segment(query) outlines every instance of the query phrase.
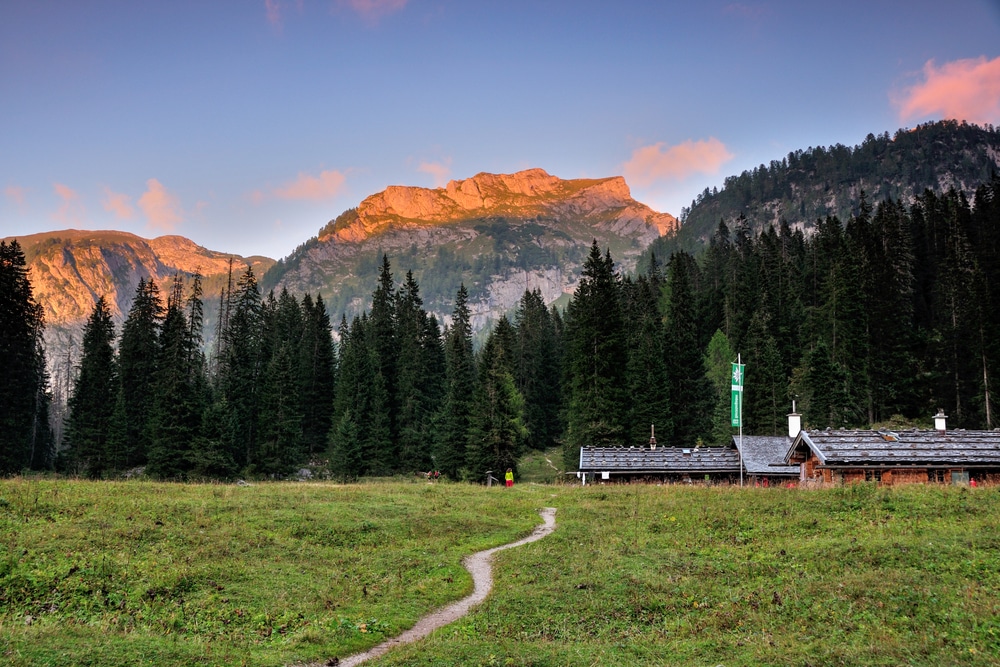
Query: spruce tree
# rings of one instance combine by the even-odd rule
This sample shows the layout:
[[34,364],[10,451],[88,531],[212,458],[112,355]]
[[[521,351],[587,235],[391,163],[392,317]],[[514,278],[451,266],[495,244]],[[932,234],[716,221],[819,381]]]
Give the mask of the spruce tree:
[[627,355],[620,299],[619,281],[609,252],[603,256],[595,239],[583,268],[581,280],[566,313],[565,344],[566,399],[567,425],[564,450],[564,463],[569,470],[578,466],[580,448],[586,446],[620,446],[626,443],[626,367]]
[[0,474],[10,474],[29,467],[40,469],[51,467],[54,454],[51,431],[48,424],[48,409],[51,399],[49,392],[43,343],[44,322],[42,308],[34,299],[23,252],[17,240],[12,240],[9,244],[0,240],[0,365],[4,370],[3,380],[0,384]]
[[226,409],[224,442],[226,453],[230,456],[239,470],[254,464],[258,443],[259,384],[262,347],[262,309],[261,298],[252,268],[248,266],[239,280],[234,295],[227,325],[223,333],[223,352],[220,361],[218,384],[220,397]]
[[308,293],[303,297],[302,306],[303,333],[299,350],[299,390],[302,418],[302,444],[305,455],[312,457],[325,450],[328,435],[331,428],[336,377],[336,354],[331,332],[330,318],[321,296],[318,292],[314,302]]
[[527,433],[523,419],[524,399],[517,390],[513,371],[514,361],[511,357],[514,345],[514,331],[508,319],[503,315],[488,337],[479,359],[479,380],[476,391],[468,439],[467,464],[473,479],[484,479],[488,470],[496,474],[509,468],[516,472],[518,459]]
[[527,448],[545,450],[554,446],[562,429],[560,424],[561,392],[559,360],[555,327],[552,320],[552,315],[545,304],[540,290],[524,291],[517,309],[514,322],[516,337],[515,361],[517,386],[525,401],[525,426],[528,432]]
[[439,422],[440,426],[435,458],[439,471],[453,479],[457,479],[466,462],[466,452],[476,379],[476,370],[473,352],[471,325],[467,291],[463,283],[457,292],[451,325],[445,336],[445,349],[446,371],[445,390]]
[[672,255],[668,267],[667,289],[668,297],[665,319],[665,342],[664,346],[668,396],[672,417],[672,429],[666,442],[676,446],[694,446],[698,440],[709,436],[711,428],[712,387],[705,373],[703,350],[699,344],[694,295],[697,266],[693,258],[687,253],[679,252]]
[[152,406],[148,429],[150,442],[147,471],[151,475],[167,479],[182,479],[196,466],[197,453],[194,448],[199,439],[204,407],[203,397],[200,393],[201,385],[197,376],[201,367],[194,363],[194,338],[185,314],[182,296],[182,279],[176,274],[168,300],[167,310],[160,333],[156,361],[155,392],[150,398]]
[[663,322],[658,306],[659,289],[653,284],[660,282],[653,276],[641,276],[634,282],[626,280],[624,294],[628,357],[627,362],[628,406],[627,428],[629,445],[641,445],[648,442],[653,426],[660,430],[661,435],[670,433],[672,424],[667,390]]
[[65,466],[68,470],[94,478],[100,478],[109,468],[109,440],[117,392],[114,347],[114,329],[109,308],[106,299],[102,296],[97,300],[85,326],[79,372],[69,403],[70,411],[66,435],[67,447]]
[[127,469],[145,463],[149,449],[149,426],[153,397],[160,390],[155,386],[160,328],[165,313],[164,306],[155,282],[141,278],[136,288],[133,302],[122,328],[118,353],[118,408],[115,421],[116,428],[112,438],[114,451],[109,464],[112,468]]
[[731,406],[732,364],[738,358],[722,329],[718,329],[711,339],[706,349],[704,363],[707,376],[712,385],[713,390],[711,408],[711,429],[708,438],[711,443],[718,445],[726,445],[730,442],[733,431],[731,424]]

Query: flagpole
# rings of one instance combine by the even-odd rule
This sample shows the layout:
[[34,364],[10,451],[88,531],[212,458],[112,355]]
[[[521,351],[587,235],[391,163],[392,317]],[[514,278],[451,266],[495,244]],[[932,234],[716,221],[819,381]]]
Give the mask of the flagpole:
[[[743,440],[742,415],[743,401],[744,397],[741,393],[739,404],[739,445],[738,450],[740,474],[740,485],[742,489],[744,484],[743,479],[742,452]],[[741,354],[738,353],[738,359],[737,364],[742,367]]]

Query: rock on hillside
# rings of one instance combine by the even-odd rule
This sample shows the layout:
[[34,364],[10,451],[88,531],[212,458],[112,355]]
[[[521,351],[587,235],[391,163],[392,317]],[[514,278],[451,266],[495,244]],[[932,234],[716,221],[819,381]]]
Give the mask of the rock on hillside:
[[537,168],[510,174],[481,174],[434,189],[393,185],[373,195],[323,228],[319,235],[277,266],[264,282],[298,293],[322,291],[335,318],[343,311],[350,315],[368,307],[380,254],[388,253],[398,280],[411,269],[420,284],[426,307],[447,321],[455,291],[463,280],[469,289],[475,323],[480,326],[513,308],[526,288],[541,289],[548,303],[573,290],[590,244],[595,237],[603,248],[609,248],[620,268],[632,270],[640,253],[651,241],[677,228],[674,216],[657,212],[633,199],[623,177],[563,180]]
[[[230,257],[234,258],[234,273],[250,263],[258,274],[263,274],[275,261],[261,257],[246,258],[205,249],[186,238],[178,236],[164,236],[149,240],[126,232],[65,230],[4,239],[17,239],[25,253],[36,299],[44,307],[46,322],[50,326],[74,328],[82,324],[89,315],[98,297],[105,296],[116,318],[122,319],[130,307],[139,278],[152,278],[165,291],[176,272],[189,275],[198,270],[208,282],[228,273]],[[212,294],[206,290],[206,300]]]

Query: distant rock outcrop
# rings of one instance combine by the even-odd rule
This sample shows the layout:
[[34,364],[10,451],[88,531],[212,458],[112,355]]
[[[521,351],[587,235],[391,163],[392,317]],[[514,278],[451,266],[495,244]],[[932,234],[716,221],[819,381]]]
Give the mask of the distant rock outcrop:
[[374,269],[382,252],[388,255],[399,277],[411,269],[421,286],[426,307],[448,322],[455,291],[463,281],[469,290],[473,324],[477,329],[514,307],[526,289],[540,289],[549,304],[574,291],[583,261],[593,240],[610,251],[619,268],[633,270],[639,254],[654,240],[677,229],[677,220],[670,214],[660,213],[633,199],[626,181],[620,176],[596,179],[560,179],[539,168],[509,174],[484,173],[434,189],[393,185],[370,197],[323,228],[318,237],[278,264],[268,283],[297,293],[322,291],[335,317],[367,308],[374,285]]
[[449,182],[444,188],[430,189],[406,186],[392,186],[361,201],[355,219],[344,227],[325,230],[318,240],[346,243],[359,243],[385,231],[392,226],[431,226],[499,216],[522,218],[544,216],[592,219],[599,226],[618,233],[642,236],[650,240],[674,230],[678,222],[673,216],[655,211],[633,199],[623,177],[563,180],[537,168],[510,174],[481,173],[469,179]]

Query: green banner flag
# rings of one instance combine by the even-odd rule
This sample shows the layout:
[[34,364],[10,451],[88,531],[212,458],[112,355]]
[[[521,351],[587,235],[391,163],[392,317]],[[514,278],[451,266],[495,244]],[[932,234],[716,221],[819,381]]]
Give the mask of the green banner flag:
[[733,427],[740,427],[742,416],[743,382],[744,378],[744,364],[732,363],[732,379],[731,406],[731,423]]

